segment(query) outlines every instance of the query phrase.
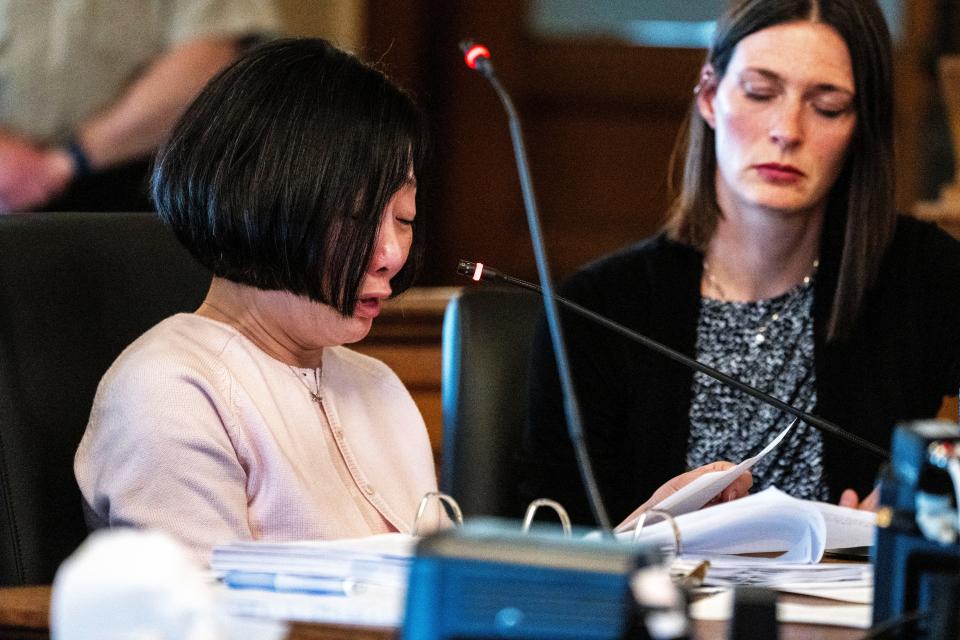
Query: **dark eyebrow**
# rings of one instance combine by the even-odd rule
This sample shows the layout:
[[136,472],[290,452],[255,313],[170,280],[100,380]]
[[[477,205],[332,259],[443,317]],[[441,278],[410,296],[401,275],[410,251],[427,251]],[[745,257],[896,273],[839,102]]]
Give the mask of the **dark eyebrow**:
[[772,71],[763,68],[747,67],[741,71],[740,75],[741,77],[746,73],[750,72],[758,74],[765,77],[767,79],[775,81],[782,81],[782,77],[778,74]]
[[815,86],[813,88],[814,91],[823,92],[832,92],[843,93],[852,97],[856,94],[854,92],[848,89],[831,84],[827,83],[823,83]]

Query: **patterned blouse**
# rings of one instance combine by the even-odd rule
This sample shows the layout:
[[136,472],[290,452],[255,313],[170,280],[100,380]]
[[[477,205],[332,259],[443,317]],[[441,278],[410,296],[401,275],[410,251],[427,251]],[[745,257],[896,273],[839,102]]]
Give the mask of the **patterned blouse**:
[[[812,279],[775,298],[748,302],[730,302],[703,297],[697,335],[697,358],[702,362],[758,388],[804,411],[812,412],[816,403],[812,306],[814,283]],[[793,420],[792,416],[697,372],[693,381],[687,461],[688,469],[719,460],[737,462],[756,454]],[[814,428],[799,421],[784,440],[752,469],[755,492],[774,485],[794,497],[826,501],[829,496],[824,470],[821,434]]]

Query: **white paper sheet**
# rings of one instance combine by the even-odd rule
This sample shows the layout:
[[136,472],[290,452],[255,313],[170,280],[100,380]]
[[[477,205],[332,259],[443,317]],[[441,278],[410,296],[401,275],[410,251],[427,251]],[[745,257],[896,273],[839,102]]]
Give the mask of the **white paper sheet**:
[[349,580],[380,585],[395,586],[405,585],[417,538],[405,534],[391,533],[360,538],[325,541],[264,542],[260,541],[240,541],[215,546],[210,567],[221,574],[229,571],[252,572]]
[[[777,620],[782,623],[797,623],[847,627],[861,629],[867,629],[871,626],[872,609],[870,605],[860,604],[816,604],[785,602],[777,602]],[[690,607],[690,617],[700,620],[727,620],[731,617],[733,597],[730,590],[694,602]]]
[[[820,561],[826,548],[828,536],[851,546],[865,546],[871,544],[874,534],[872,522],[873,514],[830,505],[825,509],[821,503],[793,498],[774,488],[769,488],[759,493],[675,517],[675,523],[679,529],[683,554],[697,556],[721,554],[738,554],[782,552],[781,562],[816,563]],[[638,541],[662,547],[675,547],[675,538],[672,525],[666,521],[643,527]],[[633,533],[629,531],[617,535],[622,538],[631,538]],[[839,529],[828,534],[828,528]],[[842,531],[850,523],[854,525]]]
[[[675,522],[681,533],[682,552],[687,555],[740,554],[768,552],[782,552],[784,562],[818,563],[823,553],[826,534],[824,520],[819,511],[805,501],[793,499],[773,487],[757,494],[678,516]],[[675,542],[673,527],[666,521],[643,527],[639,541],[662,547],[673,547]],[[617,534],[622,537],[632,537],[632,532]]]
[[386,589],[377,592],[367,591],[359,595],[341,596],[286,593],[258,590],[232,589],[222,586],[218,594],[220,605],[230,615],[244,617],[274,620],[308,622],[317,622],[385,628],[397,628],[402,625],[406,588]]
[[796,583],[786,584],[778,584],[774,588],[778,591],[855,604],[872,604],[874,591],[872,579],[865,583],[859,582],[845,582],[837,583],[833,582],[800,584]]
[[291,578],[299,584],[342,583],[344,588],[338,594],[326,589],[310,593],[295,592],[281,587],[291,581],[276,581],[279,586],[260,588],[231,588],[221,585],[218,591],[219,604],[231,615],[266,619],[332,623],[391,628],[398,627],[402,620],[407,581],[417,539],[409,535],[394,533],[361,538],[330,541],[305,541],[281,542],[241,541],[217,546],[213,551],[211,568],[221,574],[233,572]]
[[864,511],[822,502],[812,502],[820,511],[827,525],[827,538],[825,542],[826,549],[842,549],[852,547],[873,546],[876,530],[876,514],[871,511]]
[[[795,419],[756,455],[745,460],[725,471],[717,471],[703,474],[681,489],[650,508],[667,512],[674,516],[690,512],[700,508],[719,494],[742,474],[750,469],[779,444],[797,422]],[[633,529],[641,515],[638,509],[616,527],[615,532],[619,533]],[[645,523],[652,523],[663,518],[657,514],[651,514]]]
[[[704,587],[720,586],[753,585],[798,593],[810,591],[808,595],[854,602],[871,602],[861,590],[872,589],[873,580],[872,567],[869,563],[822,563],[810,564],[785,562],[778,558],[765,558],[721,555],[717,556],[675,558],[671,564],[671,574],[676,577],[686,576],[704,559],[709,561],[710,565],[703,582]],[[845,597],[840,595],[842,589],[850,589]]]

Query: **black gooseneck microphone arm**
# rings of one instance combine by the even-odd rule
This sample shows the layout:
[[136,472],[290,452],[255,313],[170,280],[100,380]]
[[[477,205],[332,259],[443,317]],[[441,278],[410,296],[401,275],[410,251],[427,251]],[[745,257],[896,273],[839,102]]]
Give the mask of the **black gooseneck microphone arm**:
[[560,379],[569,436],[572,443],[581,476],[593,515],[605,535],[611,535],[611,525],[600,494],[585,445],[579,408],[573,385],[544,245],[519,119],[511,99],[494,74],[489,52],[485,46],[466,40],[460,43],[466,64],[481,73],[490,83],[506,110],[531,240],[533,247],[540,284],[544,293],[543,298],[545,313]]
[[457,269],[458,274],[469,276],[476,281],[501,282],[539,293],[544,297],[553,296],[558,303],[580,315],[636,342],[670,359],[683,364],[798,418],[824,432],[844,440],[885,460],[889,460],[889,452],[875,444],[843,429],[831,422],[800,410],[760,390],[643,335],[560,296],[550,293],[534,284],[499,272],[482,264],[460,259]]

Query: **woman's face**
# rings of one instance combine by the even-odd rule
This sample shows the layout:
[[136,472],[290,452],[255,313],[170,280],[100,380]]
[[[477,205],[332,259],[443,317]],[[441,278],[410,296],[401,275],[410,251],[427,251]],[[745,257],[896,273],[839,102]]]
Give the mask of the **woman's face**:
[[820,23],[792,22],[770,27],[749,35],[738,43],[722,79],[706,82],[697,100],[700,113],[714,130],[717,165],[716,187],[719,207],[725,214],[748,209],[759,209],[792,212],[822,211],[830,190],[840,174],[856,124],[854,77],[848,47],[834,28]]
[[416,215],[416,184],[411,178],[389,201],[383,212],[373,253],[360,287],[359,298],[352,316],[344,317],[331,306],[311,301],[305,297],[279,291],[271,303],[271,314],[281,322],[289,338],[300,347],[307,349],[353,343],[363,339],[370,330],[373,321],[381,312],[383,303],[392,293],[390,282],[406,262],[413,242],[413,221]]

